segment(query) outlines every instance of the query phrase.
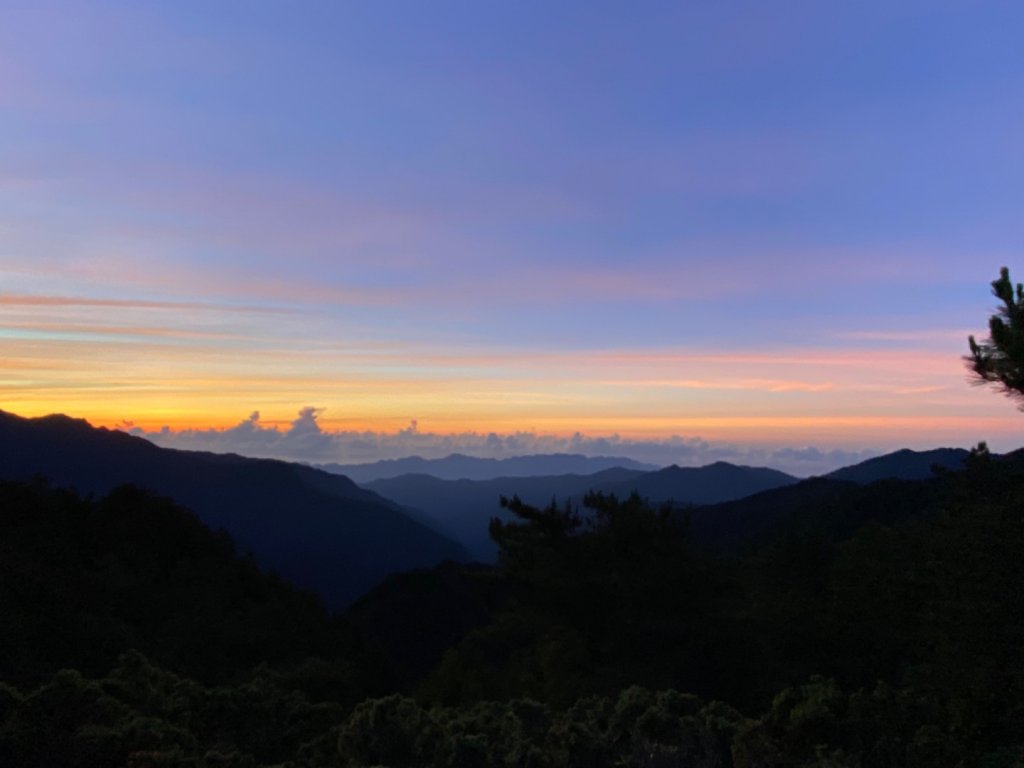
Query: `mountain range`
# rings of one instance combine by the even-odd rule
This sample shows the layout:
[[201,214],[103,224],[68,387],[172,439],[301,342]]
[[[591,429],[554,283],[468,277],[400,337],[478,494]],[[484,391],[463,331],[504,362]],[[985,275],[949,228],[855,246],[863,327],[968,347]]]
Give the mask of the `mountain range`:
[[[364,477],[410,467],[427,467],[442,474],[486,474],[501,470],[517,473],[546,468],[550,474],[531,476],[513,474],[494,478],[453,480],[422,473],[378,478],[358,485],[346,476],[299,464],[222,454],[165,449],[123,432],[91,427],[87,422],[59,415],[28,419],[0,411],[0,480],[25,480],[45,476],[55,485],[101,495],[126,482],[172,498],[213,529],[222,528],[263,567],[273,569],[289,581],[319,593],[333,610],[342,608],[389,574],[450,560],[492,562],[498,549],[487,533],[491,517],[510,519],[498,499],[516,495],[529,504],[541,507],[554,499],[576,503],[590,490],[624,497],[634,492],[654,503],[671,502],[678,508],[691,508],[693,530],[709,541],[726,541],[764,529],[785,508],[817,504],[833,490],[849,484],[865,484],[886,478],[921,479],[930,475],[932,466],[959,468],[968,454],[965,450],[945,448],[922,452],[902,450],[805,481],[772,469],[740,466],[719,462],[703,467],[668,467],[652,471],[630,459],[592,458],[569,454],[523,456],[505,460],[481,459],[455,454],[437,461],[416,458],[354,466]],[[571,466],[584,471],[555,473],[550,470]],[[604,466],[617,461],[630,466]]]
[[208,527],[227,531],[242,550],[252,553],[261,566],[273,569],[290,582],[319,593],[333,610],[342,608],[391,573],[467,557],[461,546],[408,516],[399,505],[360,487],[345,477],[298,464],[231,455],[164,449],[126,433],[91,427],[87,422],[59,415],[28,419],[0,411],[0,480],[24,481],[43,476],[56,486],[76,488],[81,493],[103,495],[121,484],[132,484],[169,497],[190,510]]
[[[646,472],[615,468],[592,474],[423,484],[426,502],[453,488],[534,494],[576,499],[581,488],[610,491],[587,500],[588,524],[581,526],[561,511],[518,508],[511,524],[493,527],[503,555],[496,566],[446,561],[431,569],[386,562],[396,571],[353,602],[345,615],[328,616],[319,601],[265,572],[181,505],[128,485],[96,498],[105,486],[125,480],[169,493],[250,536],[247,547],[266,566],[279,545],[316,565],[326,552],[351,565],[369,545],[383,558],[422,534],[446,541],[410,519],[404,508],[342,478],[299,465],[160,449],[140,440],[63,417],[24,419],[0,415],[0,763],[32,766],[174,762],[263,765],[380,764],[481,764],[482,745],[500,755],[559,753],[582,758],[564,764],[611,765],[600,750],[623,743],[615,762],[635,761],[634,733],[673,740],[651,765],[679,762],[678,734],[716,750],[686,753],[704,764],[726,765],[735,756],[810,765],[823,739],[863,764],[894,754],[893,765],[947,765],[949,755],[968,754],[963,764],[1003,765],[1021,753],[1018,723],[1005,710],[1006,691],[1021,691],[1018,555],[1023,541],[1016,501],[1024,472],[1024,458],[952,451],[901,451],[822,477],[801,480],[770,470],[724,464]],[[353,588],[352,574],[321,572],[317,589]],[[668,512],[624,497],[633,492],[675,502]],[[974,752],[945,736],[963,732],[979,734]],[[715,504],[708,499],[765,489]],[[413,753],[412,742],[442,745]],[[966,472],[930,471],[964,463]],[[45,474],[54,480],[2,481]],[[55,487],[83,488],[85,498]]]
[[419,519],[463,544],[475,558],[483,562],[492,562],[497,553],[497,547],[488,535],[488,524],[491,516],[507,520],[510,516],[499,504],[500,497],[518,496],[522,501],[535,506],[545,505],[552,500],[578,502],[587,491],[600,491],[626,497],[634,492],[654,502],[672,502],[682,505],[698,505],[726,501],[797,482],[797,478],[772,469],[747,467],[718,462],[698,468],[672,466],[652,472],[615,468],[587,475],[574,474],[534,477],[506,477],[489,480],[443,480],[423,474],[409,475],[366,483],[365,487],[421,513]]
[[[523,502],[541,507],[554,499],[578,503],[589,490],[611,493],[623,498],[634,492],[654,503],[670,502],[677,507],[707,507],[694,513],[694,526],[710,541],[733,538],[749,526],[751,534],[774,520],[770,509],[786,510],[794,502],[812,504],[831,489],[851,484],[867,484],[884,479],[916,480],[931,477],[934,465],[957,470],[969,454],[964,449],[942,448],[920,452],[904,449],[837,470],[822,478],[800,479],[773,469],[718,462],[702,467],[671,466],[651,472],[620,468],[608,469],[591,474],[578,473],[527,477],[505,477],[483,480],[447,480],[426,474],[410,474],[364,482],[363,486],[407,507],[420,521],[459,541],[477,561],[493,562],[498,548],[487,533],[491,517],[507,520],[512,516],[499,505],[500,497],[518,496]],[[543,466],[542,456],[529,457],[533,466]],[[798,488],[791,493],[770,491],[791,486]]]

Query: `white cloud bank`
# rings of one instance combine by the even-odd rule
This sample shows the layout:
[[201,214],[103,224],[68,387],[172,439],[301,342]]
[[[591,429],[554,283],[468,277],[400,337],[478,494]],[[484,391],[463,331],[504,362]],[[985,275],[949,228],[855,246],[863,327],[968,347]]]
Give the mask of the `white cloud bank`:
[[657,465],[701,466],[719,460],[748,465],[774,467],[798,476],[821,474],[877,455],[879,451],[853,451],[833,449],[751,446],[709,442],[698,437],[674,436],[658,440],[635,440],[618,436],[592,437],[578,432],[567,437],[520,432],[506,434],[471,432],[444,434],[420,431],[416,422],[394,433],[370,431],[324,431],[317,420],[322,409],[305,406],[286,429],[262,425],[258,410],[235,426],[224,429],[185,430],[173,431],[166,427],[152,433],[132,426],[127,431],[164,447],[318,463],[354,464],[417,455],[426,458],[440,458],[456,452],[490,459],[544,453],[572,453],[594,456],[625,457]]

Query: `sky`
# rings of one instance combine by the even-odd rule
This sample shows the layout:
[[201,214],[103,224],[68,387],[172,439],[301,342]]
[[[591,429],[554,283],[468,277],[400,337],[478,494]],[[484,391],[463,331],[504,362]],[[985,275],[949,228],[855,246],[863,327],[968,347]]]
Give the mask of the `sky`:
[[313,461],[358,461],[456,451],[495,456],[562,449],[686,465],[728,457],[810,474],[895,447],[970,446],[984,439],[1000,451],[1021,446],[1024,415],[995,391],[969,385],[963,361],[968,333],[983,336],[995,302],[988,289],[1003,264],[1024,276],[1024,6],[1017,2],[635,2],[189,2],[8,2],[0,26],[0,409],[28,417],[60,412],[147,436],[160,444]]

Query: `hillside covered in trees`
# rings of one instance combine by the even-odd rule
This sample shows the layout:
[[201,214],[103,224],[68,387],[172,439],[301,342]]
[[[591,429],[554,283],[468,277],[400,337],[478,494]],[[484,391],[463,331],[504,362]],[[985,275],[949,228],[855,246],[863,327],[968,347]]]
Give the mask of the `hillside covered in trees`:
[[755,536],[735,538],[710,548],[693,544],[697,513],[649,506],[637,497],[588,496],[588,512],[558,504],[542,509],[507,500],[512,520],[491,527],[501,553],[496,567],[450,564],[393,577],[333,619],[311,594],[298,592],[234,553],[231,543],[170,502],[126,487],[98,500],[32,483],[0,486],[4,538],[0,544],[3,685],[0,689],[0,762],[13,765],[570,766],[866,766],[1019,765],[1023,754],[1024,664],[1021,660],[1024,526],[1019,494],[1024,471],[1016,455],[997,461],[979,449],[962,472],[947,471],[929,480],[889,480],[862,486],[836,481],[811,481],[779,489],[773,514]]
[[242,551],[252,553],[259,566],[275,570],[292,583],[320,594],[332,610],[342,609],[390,573],[466,557],[465,551],[456,543],[410,517],[400,506],[358,486],[347,478],[295,463],[222,454],[161,448],[148,441],[119,431],[93,427],[85,421],[58,414],[39,418],[23,418],[0,410],[0,480],[26,481],[42,476],[58,487],[71,487],[82,493],[104,495],[121,484],[132,484],[171,498],[188,509],[213,530],[226,530]]

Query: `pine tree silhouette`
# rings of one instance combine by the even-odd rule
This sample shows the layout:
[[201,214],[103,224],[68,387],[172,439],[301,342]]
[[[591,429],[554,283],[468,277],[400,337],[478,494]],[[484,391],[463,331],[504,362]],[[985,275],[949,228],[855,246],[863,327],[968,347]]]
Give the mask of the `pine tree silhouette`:
[[979,343],[973,335],[969,336],[970,355],[963,358],[971,372],[973,382],[979,385],[992,384],[1005,394],[1019,403],[1019,407],[1024,411],[1024,285],[1019,283],[1014,286],[1010,279],[1008,268],[1002,266],[999,278],[991,283],[993,293],[1002,303],[989,321],[990,338]]

